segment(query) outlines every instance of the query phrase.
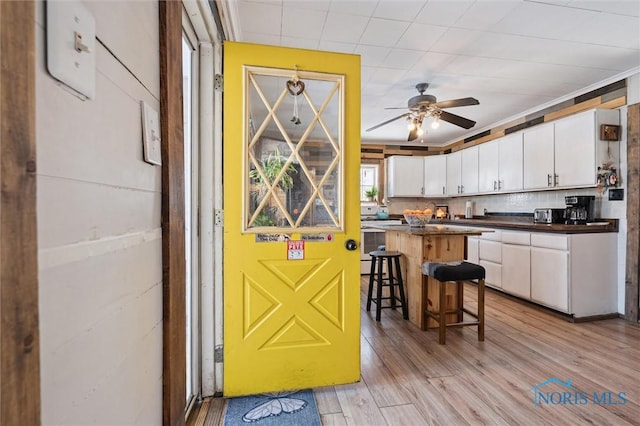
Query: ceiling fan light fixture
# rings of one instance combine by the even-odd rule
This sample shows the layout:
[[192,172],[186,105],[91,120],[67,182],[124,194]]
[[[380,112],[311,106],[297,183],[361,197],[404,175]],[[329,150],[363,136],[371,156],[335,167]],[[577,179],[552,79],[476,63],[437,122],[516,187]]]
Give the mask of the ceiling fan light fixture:
[[[408,141],[416,140],[420,128],[420,135],[425,134],[421,127],[425,118],[432,117],[431,127],[435,129],[439,127],[440,120],[444,121],[465,129],[469,129],[475,126],[476,122],[467,118],[442,110],[445,108],[450,108],[474,105],[479,105],[479,100],[470,97],[443,101],[438,102],[435,96],[424,93],[429,85],[426,83],[420,83],[415,86],[420,94],[409,99],[407,107],[408,111],[395,117],[380,123],[365,130],[371,131],[405,117],[408,122],[408,128],[409,132]],[[405,109],[393,107],[388,109]]]

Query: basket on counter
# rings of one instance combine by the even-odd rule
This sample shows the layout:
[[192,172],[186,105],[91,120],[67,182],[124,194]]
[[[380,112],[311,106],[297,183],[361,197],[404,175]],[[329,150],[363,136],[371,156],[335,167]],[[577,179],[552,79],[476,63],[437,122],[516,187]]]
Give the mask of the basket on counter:
[[410,227],[422,227],[427,225],[432,219],[432,215],[422,214],[404,214],[404,218]]

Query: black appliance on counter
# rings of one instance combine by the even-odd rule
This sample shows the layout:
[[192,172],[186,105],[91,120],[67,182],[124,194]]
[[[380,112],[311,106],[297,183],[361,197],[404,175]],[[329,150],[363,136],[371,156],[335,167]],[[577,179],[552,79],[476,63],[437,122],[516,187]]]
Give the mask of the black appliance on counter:
[[585,224],[594,221],[594,212],[595,196],[565,196],[565,202],[566,206],[565,211],[565,224]]

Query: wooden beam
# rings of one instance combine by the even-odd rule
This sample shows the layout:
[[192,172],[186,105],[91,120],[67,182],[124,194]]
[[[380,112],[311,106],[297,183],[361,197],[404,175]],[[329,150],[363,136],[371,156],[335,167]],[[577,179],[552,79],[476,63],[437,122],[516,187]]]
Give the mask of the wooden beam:
[[596,97],[581,103],[548,114],[544,116],[544,121],[547,122],[551,121],[584,111],[595,108],[599,107],[601,105],[602,101],[600,97]]
[[[578,104],[572,104],[568,107],[564,106],[556,110],[557,106],[548,108],[549,112],[544,116],[544,122],[548,122],[590,109],[596,108],[611,109],[618,108],[626,104],[626,96],[621,96],[614,99],[603,101],[602,97],[598,96]],[[456,141],[446,146],[442,147],[442,151],[447,150],[454,152],[468,147],[487,142],[505,135],[505,130],[523,123],[528,120],[524,117],[519,118],[491,129],[489,135],[480,137],[470,142],[466,143],[462,140]],[[534,113],[528,117],[536,116]]]
[[35,2],[0,1],[0,183],[2,190],[0,194],[0,416],[0,425],[38,425],[41,421],[38,298],[37,231],[36,222],[36,174],[35,113],[36,108],[35,59],[36,45]]
[[640,103],[628,106],[627,115],[627,203],[626,209],[627,215],[626,269],[625,274],[625,318],[630,321],[639,322],[640,288],[640,268],[639,264],[640,254],[640,129]]
[[186,328],[185,285],[185,255],[184,156],[182,96],[182,63],[179,59],[182,54],[182,2],[172,1],[159,1],[160,70],[160,109],[161,131],[162,181],[162,239],[163,285],[163,425],[168,426],[184,425],[185,421],[184,415],[186,406]]
[[614,109],[619,108],[625,105],[627,101],[626,96],[622,96],[622,97],[615,98],[601,104],[598,108],[607,109]]
[[384,159],[384,153],[370,153],[365,152],[361,153],[361,158],[362,160],[367,159]]

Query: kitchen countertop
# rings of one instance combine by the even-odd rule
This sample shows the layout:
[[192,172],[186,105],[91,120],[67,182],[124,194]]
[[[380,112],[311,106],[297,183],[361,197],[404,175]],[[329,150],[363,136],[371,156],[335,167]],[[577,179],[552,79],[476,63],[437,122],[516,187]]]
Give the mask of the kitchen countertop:
[[470,225],[482,227],[540,232],[568,234],[591,233],[618,232],[618,221],[614,219],[604,220],[591,225],[544,224],[538,223],[533,223],[532,221],[512,220],[500,218],[485,217],[469,219],[463,218],[444,221],[448,224],[453,225],[469,226]]
[[485,232],[491,232],[491,231],[455,226],[448,226],[440,224],[430,224],[423,227],[411,227],[407,224],[399,225],[380,225],[372,224],[371,227],[388,231],[406,232],[406,234],[423,236],[436,235],[480,235]]
[[522,220],[525,218],[510,218],[507,216],[493,217],[481,216],[470,219],[462,218],[450,220],[438,220],[436,224],[441,225],[469,226],[482,227],[501,229],[551,233],[568,234],[597,233],[618,232],[618,219],[602,219],[591,225],[542,224],[533,223],[532,219]]

